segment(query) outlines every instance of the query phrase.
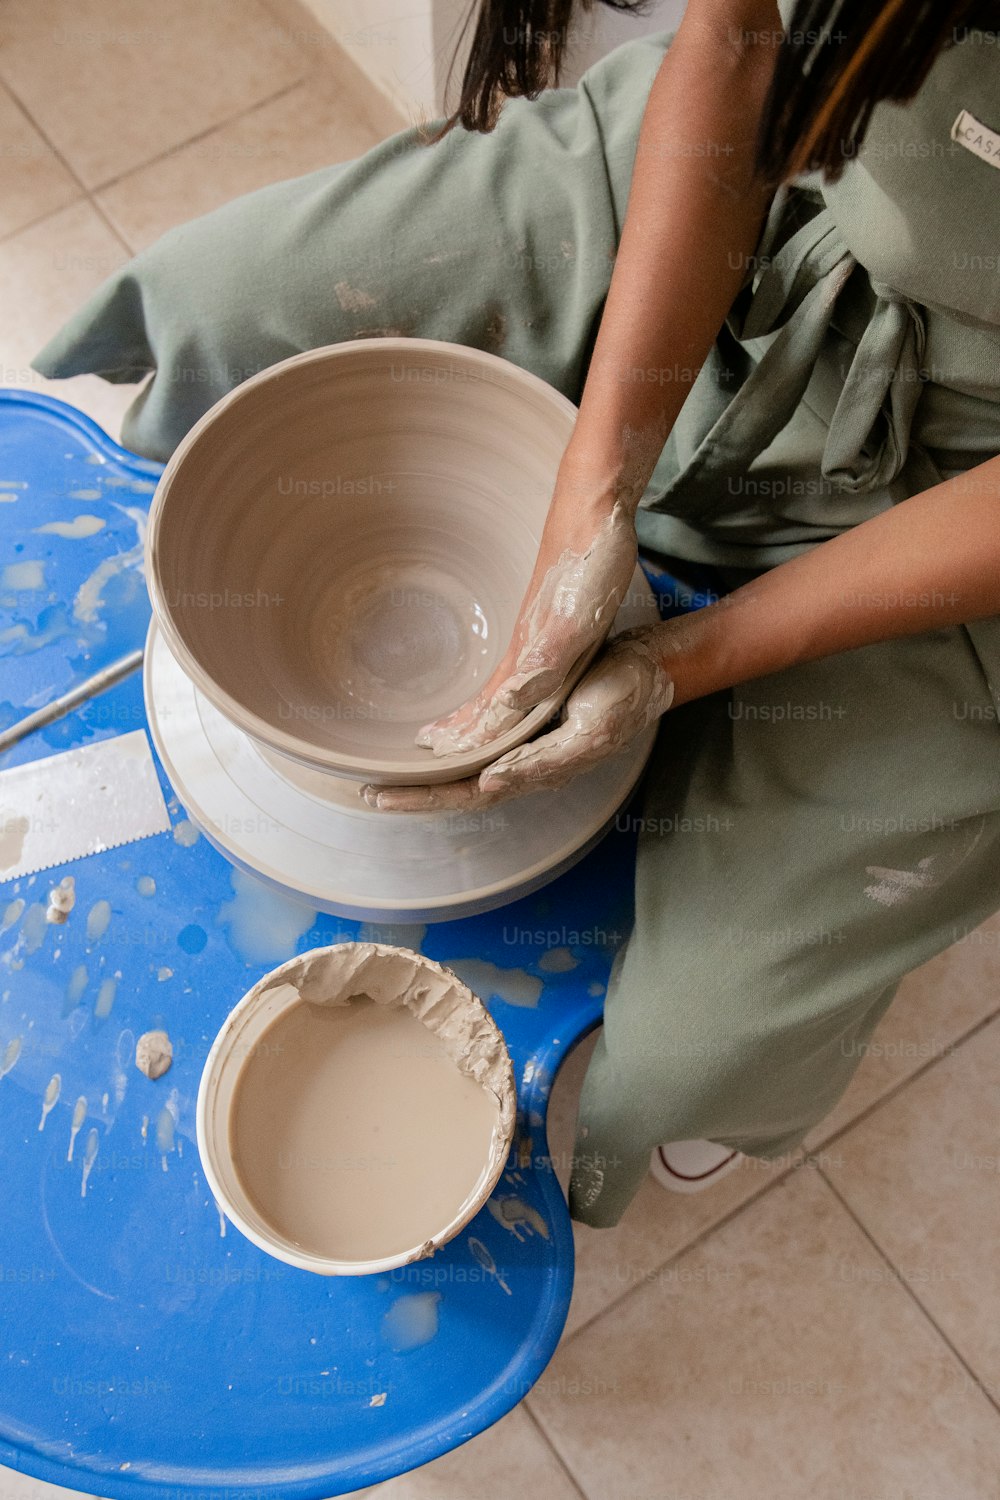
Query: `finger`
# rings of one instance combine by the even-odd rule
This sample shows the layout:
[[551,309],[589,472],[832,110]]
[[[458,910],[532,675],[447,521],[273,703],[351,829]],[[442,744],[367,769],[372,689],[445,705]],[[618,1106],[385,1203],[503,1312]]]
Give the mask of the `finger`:
[[579,629],[569,621],[557,620],[549,623],[546,628],[520,650],[513,673],[498,687],[495,697],[501,702],[524,713],[559,691],[573,664],[581,655],[581,637]]
[[618,609],[620,590],[613,588],[595,610],[593,619],[581,626],[579,622],[562,622],[549,629],[519,656],[518,669],[497,691],[496,696],[504,703],[525,712],[549,697],[564,693],[566,683],[571,680],[581,662],[593,656],[596,648],[604,639]]
[[363,790],[363,799],[368,807],[381,812],[418,813],[463,810],[481,806],[478,776],[464,780],[433,785],[386,787],[367,785]]
[[500,701],[511,708],[524,712],[529,711],[558,691],[565,679],[566,673],[563,667],[546,666],[516,673],[498,689],[497,696]]
[[467,700],[450,712],[420,726],[415,738],[417,744],[432,749],[434,739],[444,733],[456,733],[473,723],[484,707],[484,700],[477,698]]
[[447,717],[440,720],[430,722],[421,726],[414,738],[417,745],[424,748],[432,748],[434,736],[450,727],[449,726]]
[[[594,639],[586,647],[568,666],[562,668],[558,679],[548,691],[538,697],[538,703],[544,702],[548,698],[556,698],[561,701],[565,699],[593,660],[600,646],[600,641]],[[499,691],[506,699],[508,684]],[[512,678],[509,683],[516,683],[518,679]]]
[[559,786],[599,758],[599,747],[595,736],[583,736],[576,724],[567,722],[548,733],[509,752],[483,771],[479,780],[485,791],[524,792]]
[[510,707],[493,697],[478,712],[474,719],[468,720],[463,719],[451,725],[429,726],[429,738],[421,743],[427,743],[437,757],[459,752],[481,748],[516,726],[524,716],[523,711]]

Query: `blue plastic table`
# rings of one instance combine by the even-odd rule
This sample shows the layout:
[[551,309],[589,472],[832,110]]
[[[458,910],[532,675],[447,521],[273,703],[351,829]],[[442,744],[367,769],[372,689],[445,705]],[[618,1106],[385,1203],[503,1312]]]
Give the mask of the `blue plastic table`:
[[[189,824],[161,771],[174,831],[0,886],[0,1304],[4,1333],[0,1375],[0,1462],[52,1482],[108,1496],[176,1500],[313,1500],[350,1491],[427,1462],[498,1420],[526,1394],[551,1357],[566,1318],[574,1272],[568,1210],[546,1154],[545,1111],[552,1078],[569,1048],[599,1020],[610,963],[631,922],[633,838],[614,830],[581,865],[536,895],[485,916],[428,928],[370,927],[309,911],[237,873]],[[509,1043],[519,1087],[519,1127],[509,1168],[484,1211],[436,1257],[381,1278],[323,1279],[271,1260],[224,1222],[206,1186],[196,1151],[193,1108],[205,1055],[228,1010],[263,971],[300,950],[362,935],[416,947],[458,969],[489,1004]],[[160,467],[126,453],[77,411],[46,397],[0,389],[0,728],[144,642],[149,610],[141,569],[143,521]],[[145,726],[140,673],[0,757],[4,767]],[[158,1025],[171,1033],[175,1063],[163,1080],[149,1081],[133,1067],[134,1038]],[[67,872],[76,879],[76,907],[65,927],[45,924],[46,892]],[[93,516],[73,536],[38,528]]]

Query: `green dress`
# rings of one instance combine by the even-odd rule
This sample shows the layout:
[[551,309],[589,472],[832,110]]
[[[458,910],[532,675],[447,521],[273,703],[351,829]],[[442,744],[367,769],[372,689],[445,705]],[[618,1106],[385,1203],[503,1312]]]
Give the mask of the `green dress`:
[[[614,1225],[640,1184],[655,1143],[703,1136],[767,1158],[796,1146],[842,1094],[902,976],[1000,908],[1000,619],[838,654],[687,705],[665,715],[640,804],[635,927],[614,968],[601,1035],[583,1087],[571,1210],[592,1226]],[[863,149],[836,185],[804,177],[777,194],[745,286],[685,404],[637,516],[641,542],[664,553],[717,566],[731,582],[782,561],[1000,450],[1000,170],[951,134],[961,112],[1000,134],[1000,53],[973,33],[941,55],[911,106],[879,106]],[[577,87],[509,104],[491,137],[454,133],[433,147],[406,131],[356,161],[262,190],[173,231],[109,279],[35,361],[51,377],[93,372],[124,382],[155,372],[126,419],[125,442],[162,459],[213,401],[253,371],[307,347],[377,333],[431,336],[496,350],[578,399],[618,244],[643,106],[669,38],[631,42],[591,69]]]

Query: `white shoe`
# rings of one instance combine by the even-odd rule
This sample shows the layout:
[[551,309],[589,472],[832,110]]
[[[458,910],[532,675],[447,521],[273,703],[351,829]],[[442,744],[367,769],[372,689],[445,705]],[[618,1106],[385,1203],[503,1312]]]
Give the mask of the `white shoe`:
[[711,1186],[740,1165],[742,1153],[706,1140],[691,1140],[667,1143],[656,1148],[651,1155],[650,1170],[655,1179],[665,1188],[678,1193],[697,1193]]

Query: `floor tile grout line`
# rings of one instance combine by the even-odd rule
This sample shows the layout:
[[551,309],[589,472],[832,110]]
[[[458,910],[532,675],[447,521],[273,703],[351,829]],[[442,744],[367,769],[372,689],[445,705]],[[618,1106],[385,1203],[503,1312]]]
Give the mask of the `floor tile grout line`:
[[[297,89],[322,70],[313,68],[300,78],[254,104],[176,145],[123,172],[92,187],[83,182],[70,163],[49,138],[28,108],[5,80],[0,77],[0,87],[5,88],[30,124],[71,179],[76,191],[71,199],[41,213],[10,230],[0,232],[0,246],[5,244],[23,232],[33,229],[62,212],[86,202],[92,207],[121,246],[131,258],[140,252],[127,239],[96,196],[106,189],[117,185],[133,174],[159,164],[191,145],[196,144],[214,132],[242,120]],[[358,100],[363,122],[379,140],[384,138],[384,122],[371,117],[366,102]],[[369,82],[355,64],[351,63],[358,75],[359,82],[369,86],[372,92],[379,93],[375,85]],[[410,128],[397,110],[399,116],[392,134]],[[385,96],[379,95],[379,102],[391,103]],[[352,62],[341,47],[341,56]]]
[[81,188],[72,199],[53,208],[48,209],[26,222],[10,230],[0,232],[0,245],[5,244],[20,234],[35,228],[49,219],[71,208],[77,207],[88,199],[88,194]]
[[[653,1278],[689,1252],[703,1243],[718,1230],[728,1225],[746,1209],[756,1203],[786,1180],[791,1174],[810,1164],[810,1156],[806,1154],[801,1161],[792,1162],[778,1175],[765,1183],[761,1187],[724,1215],[697,1233],[694,1237],[643,1273],[634,1285],[627,1288],[621,1294],[589,1317],[564,1338],[560,1340],[559,1349],[565,1347],[612,1309],[619,1308],[627,1298],[642,1290]],[[669,1190],[662,1189],[664,1199],[673,1197]]]
[[949,1044],[948,1050],[933,1057],[874,1101],[849,1122],[805,1153],[801,1161],[792,1163],[787,1169],[724,1216],[707,1227],[686,1244],[650,1269],[645,1276],[574,1329],[561,1343],[567,1345],[610,1310],[619,1307],[625,1299],[643,1287],[652,1275],[661,1272],[690,1250],[695,1248],[717,1230],[728,1224],[747,1208],[788,1178],[791,1173],[809,1165],[822,1172],[818,1159],[823,1151],[898,1095],[902,1090],[952,1054],[1000,1016],[1000,1008],[983,1018]]
[[[135,253],[95,200],[92,192],[82,180],[70,162],[50,138],[25,102],[5,79],[1,79],[2,83],[33,128],[79,189],[79,195],[72,202],[41,216],[32,223],[37,224],[61,211],[77,206],[84,199],[98,215],[121,248],[130,256]],[[21,229],[26,229],[34,225],[24,225]],[[10,237],[4,236],[0,243]]]
[[204,140],[209,136],[242,120],[289,94],[303,85],[315,70],[310,70],[274,92],[196,133],[115,175],[84,189],[92,197],[110,188],[118,185],[131,176],[163,162]]
[[98,193],[119,183],[134,173],[159,163],[189,146],[202,140],[215,131],[227,127],[279,99],[302,85],[318,71],[304,59],[304,70],[298,77],[273,92],[225,117],[193,135],[107,179],[91,185],[83,180],[63,153],[50,138],[27,104],[7,77],[0,76],[0,83],[10,94],[35,131],[40,136],[80,189],[81,194],[92,199]]
[[26,102],[16,90],[12,82],[6,77],[0,77],[0,83],[9,93],[34,130],[45,143],[54,156],[77,185],[82,196],[89,196],[90,190],[80,177],[64,154],[48,135]]
[[596,1322],[604,1313],[620,1306],[624,1300],[645,1285],[651,1276],[664,1270],[689,1251],[705,1241],[710,1235],[727,1224],[802,1167],[811,1165],[818,1170],[822,1170],[818,1158],[828,1147],[893,1099],[906,1087],[960,1048],[982,1030],[1000,1017],[1000,1008],[980,1020],[949,1044],[948,1049],[930,1058],[912,1073],[894,1085],[831,1135],[807,1150],[803,1148],[802,1160],[791,1163],[788,1168],[721,1218],[701,1231],[691,1240],[650,1269],[638,1282],[589,1317],[562,1340],[559,1347],[567,1345]]
[[[118,175],[89,188],[73,169],[70,163],[51,141],[19,98],[15,100],[34,129],[45,142],[54,156],[69,174],[77,190],[76,195],[70,200],[44,212],[12,230],[0,233],[0,246],[21,233],[34,228],[64,211],[86,202],[92,207],[127,254],[132,257],[139,253],[127,240],[99,201],[97,195],[107,188],[118,184],[134,173],[158,164],[187,147],[204,139],[215,131],[243,119],[301,86],[304,76],[257,103],[222,121]],[[9,87],[4,80],[0,80],[4,87]]]
[[700,1244],[732,1221],[753,1203],[757,1203],[763,1196],[788,1178],[789,1174],[809,1165],[822,1172],[817,1159],[822,1152],[870,1116],[898,1095],[901,1091],[954,1053],[1000,1016],[1000,1007],[990,1016],[986,1016],[950,1044],[948,1051],[928,1060],[924,1065],[895,1085],[858,1115],[814,1148],[807,1151],[801,1161],[796,1161],[771,1182],[766,1182],[758,1193],[754,1193],[724,1217],[704,1229],[689,1242],[650,1269],[634,1287],[629,1287],[618,1297],[587,1319],[559,1342],[559,1347],[572,1343],[575,1338],[611,1310],[618,1307],[635,1292],[639,1292],[652,1276],[659,1274]]
[[980,1392],[1000,1418],[1000,1403],[987,1388],[982,1379],[954,1343],[896,1266],[888,1253],[881,1245],[848,1200],[821,1168],[817,1168],[817,1173],[838,1203],[851,1219],[879,1257],[891,1271],[894,1280],[909,1297],[926,1322],[965,1371],[972,1383]]
[[854,1117],[809,1149],[809,1155],[816,1157],[860,1124],[866,1121],[884,1105],[892,1101],[909,1085],[915,1082],[940,1063],[945,1061],[985,1028],[1000,1018],[1000,1006],[993,1013],[981,1019],[965,1032],[960,1034],[948,1045],[947,1049],[929,1058],[911,1073],[891,1086],[886,1092],[870,1103]]
[[131,259],[136,253],[135,249],[131,246],[100,203],[97,200],[93,193],[88,193],[88,199],[89,205]]
[[[8,235],[0,236],[0,244],[25,230],[32,228],[63,211],[78,206],[81,201],[87,201],[94,207],[90,191],[63,153],[50,138],[27,104],[16,91],[7,78],[0,78],[0,82],[43,142],[77,187],[79,193],[72,201],[41,215],[33,221]],[[114,237],[127,253],[133,253],[119,233],[107,224]],[[107,225],[106,216],[101,215]]]
[[580,1496],[580,1500],[591,1500],[590,1495],[578,1481],[537,1416],[527,1405],[526,1399],[522,1399],[520,1406],[553,1456],[575,1491]]

